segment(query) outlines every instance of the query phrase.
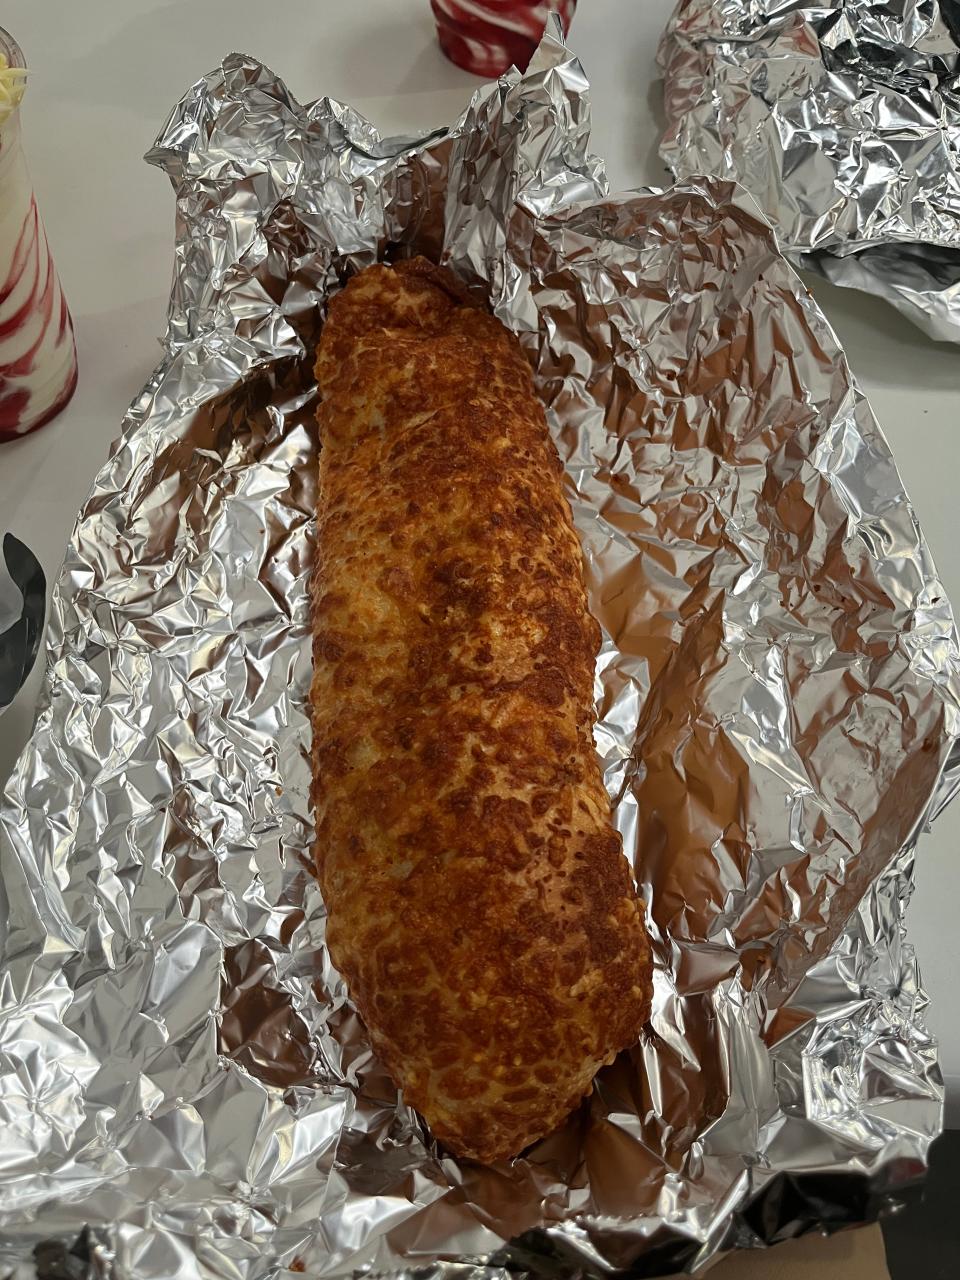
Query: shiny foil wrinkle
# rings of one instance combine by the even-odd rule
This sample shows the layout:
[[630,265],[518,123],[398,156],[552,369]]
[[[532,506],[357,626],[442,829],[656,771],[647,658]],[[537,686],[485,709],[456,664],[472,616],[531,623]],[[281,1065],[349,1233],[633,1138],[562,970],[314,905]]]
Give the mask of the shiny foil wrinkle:
[[[423,139],[383,139],[350,108],[326,98],[303,107],[262,63],[234,53],[183,96],[147,157],[171,178],[177,201],[176,257],[165,349],[80,513],[53,596],[40,717],[2,798],[0,838],[9,911],[0,976],[0,1275],[257,1280],[288,1276],[419,1275],[441,1280],[694,1271],[722,1251],[871,1219],[921,1176],[941,1120],[943,1089],[914,955],[902,929],[917,836],[957,789],[960,668],[953,618],[887,446],[830,330],[747,195],[729,180],[688,178],[669,190],[613,195],[589,146],[589,90],[579,63],[551,33],[528,71],[480,89],[457,124]],[[590,601],[605,636],[596,672],[597,741],[619,828],[647,902],[656,966],[653,1017],[639,1044],[598,1077],[592,1096],[557,1133],[494,1168],[454,1160],[435,1145],[376,1059],[324,946],[324,909],[311,866],[308,601],[317,461],[311,362],[327,299],[355,269],[413,252],[445,262],[522,339],[549,415],[585,553]]]
[[659,60],[664,72],[667,125],[660,154],[679,179],[707,172],[740,182],[750,191],[773,226],[788,258],[836,283],[882,296],[935,340],[960,342],[960,5],[957,0],[830,0],[814,5],[797,0],[680,0],[661,41]]

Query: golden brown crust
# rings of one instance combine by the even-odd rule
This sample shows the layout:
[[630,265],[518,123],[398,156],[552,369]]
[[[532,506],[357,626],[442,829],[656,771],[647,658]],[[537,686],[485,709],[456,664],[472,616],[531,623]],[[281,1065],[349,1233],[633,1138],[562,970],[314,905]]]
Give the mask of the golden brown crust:
[[594,665],[600,631],[587,611],[579,544],[561,486],[561,470],[521,348],[497,320],[468,304],[452,276],[419,260],[362,272],[332,302],[317,357],[322,442],[314,607],[313,751],[318,870],[328,913],[328,945],[386,1067],[439,1139],[456,1153],[486,1160],[514,1154],[556,1126],[587,1091],[597,1068],[636,1039],[649,1010],[650,963],[640,904],[611,819],[592,739]]

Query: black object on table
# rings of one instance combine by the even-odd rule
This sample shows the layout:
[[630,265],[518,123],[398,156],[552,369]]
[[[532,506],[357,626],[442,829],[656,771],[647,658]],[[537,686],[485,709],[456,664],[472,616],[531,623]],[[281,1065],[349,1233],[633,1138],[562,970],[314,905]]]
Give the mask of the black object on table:
[[922,1196],[898,1213],[884,1219],[882,1225],[891,1280],[957,1280],[960,1275],[960,1214],[957,1203],[957,1192],[960,1187],[960,1130],[947,1130],[931,1148],[930,1168]]
[[31,550],[8,532],[3,539],[2,550],[3,563],[0,567],[0,711],[11,702],[29,674],[37,655],[42,637],[45,605],[46,583],[42,569]]

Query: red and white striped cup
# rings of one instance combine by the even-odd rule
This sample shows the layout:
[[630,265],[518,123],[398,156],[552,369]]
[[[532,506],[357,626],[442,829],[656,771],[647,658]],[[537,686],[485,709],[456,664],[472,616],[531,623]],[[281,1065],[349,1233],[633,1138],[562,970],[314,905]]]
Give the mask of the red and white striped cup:
[[76,349],[71,319],[50,253],[21,145],[19,89],[10,94],[10,79],[5,69],[24,67],[23,55],[15,41],[0,28],[0,50],[7,63],[0,71],[4,84],[0,100],[0,441],[13,439],[39,427],[55,416],[71,398],[77,381]]
[[559,14],[565,33],[569,30],[577,0],[431,0],[442,50],[457,66],[488,78],[499,76],[513,64],[524,71],[541,39],[550,14]]

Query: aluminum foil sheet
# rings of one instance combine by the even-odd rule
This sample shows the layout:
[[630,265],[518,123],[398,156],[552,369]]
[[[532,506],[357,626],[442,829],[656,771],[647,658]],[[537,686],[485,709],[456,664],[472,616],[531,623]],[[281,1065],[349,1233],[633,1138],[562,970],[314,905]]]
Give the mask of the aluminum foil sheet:
[[[942,1087],[913,952],[902,929],[916,836],[960,781],[960,662],[951,612],[884,440],[830,330],[748,198],[731,182],[695,179],[662,192],[612,196],[589,145],[589,89],[577,60],[551,35],[527,72],[480,89],[457,125],[423,140],[385,139],[350,109],[326,98],[305,107],[257,60],[235,54],[185,94],[149,154],[177,191],[176,262],[165,351],[80,513],[55,593],[42,710],[0,809],[9,921],[0,978],[0,1273],[220,1280],[398,1274],[428,1280],[659,1273],[702,1266],[723,1250],[870,1219],[919,1176],[941,1120]],[[565,466],[604,642],[597,669],[598,742],[624,843],[647,897],[657,960],[653,1021],[562,1130],[496,1168],[456,1161],[436,1146],[381,1068],[324,948],[324,908],[310,868],[307,690],[310,673],[308,598],[317,449],[311,359],[327,298],[354,269],[415,250],[446,261],[525,343]]]
[[886,298],[934,339],[960,342],[960,3],[956,0],[827,0],[815,5],[796,0],[680,0],[660,45],[668,126],[660,152],[677,177],[710,172],[742,182],[759,203],[792,260],[819,272],[837,284],[859,288]]

